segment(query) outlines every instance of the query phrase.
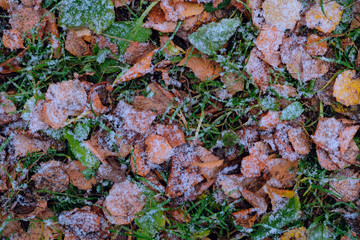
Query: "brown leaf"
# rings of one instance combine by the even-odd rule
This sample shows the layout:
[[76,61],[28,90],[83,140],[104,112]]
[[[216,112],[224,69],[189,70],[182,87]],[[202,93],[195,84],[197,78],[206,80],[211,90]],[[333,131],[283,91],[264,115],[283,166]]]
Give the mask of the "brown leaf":
[[0,8],[3,8],[5,10],[9,10],[10,7],[9,0],[0,0]]
[[242,189],[240,190],[242,195],[256,210],[259,214],[265,213],[267,209],[267,204],[264,197],[263,197],[258,194],[257,194],[245,189]]
[[128,70],[127,71],[127,72],[118,78],[117,78],[113,84],[114,85],[118,84],[119,83],[129,81],[137,78],[143,76],[148,73],[152,70],[151,63],[152,58],[155,52],[155,50],[154,50],[150,52],[142,58]]
[[155,47],[152,43],[131,42],[129,46],[124,54],[124,59],[127,63],[132,65],[138,62],[144,57],[156,48]]
[[84,40],[80,37],[79,37],[77,32],[75,31],[77,30],[69,30],[67,33],[65,44],[65,49],[71,53],[73,55],[79,57],[84,56],[91,55],[91,52],[89,47]]
[[329,181],[330,189],[331,190],[341,195],[343,197],[340,199],[334,196],[333,197],[339,201],[346,202],[354,201],[356,199],[360,192],[360,174],[350,169],[341,169],[334,175],[332,176],[336,179]]
[[123,181],[125,182],[114,184],[110,190],[108,195],[105,199],[103,206],[107,210],[103,210],[106,217],[112,224],[122,225],[131,223],[135,217],[135,215],[142,210],[145,205],[146,200],[140,189],[136,184],[132,183],[128,180]]
[[11,49],[12,51],[16,49],[20,49],[24,48],[24,42],[18,30],[14,29],[6,30],[6,28],[3,32],[3,43],[5,47]]
[[69,177],[66,172],[63,168],[64,168],[61,162],[52,160],[44,163],[39,164],[41,165],[41,166],[37,173],[30,178],[35,182],[35,185],[36,189],[45,189],[49,191],[58,192],[62,192],[66,190],[67,190],[69,183]]
[[328,50],[327,41],[326,42],[326,37],[321,37],[317,35],[313,34],[312,34],[308,37],[306,45],[306,50],[309,54],[313,56],[314,55],[321,56],[325,54]]
[[12,136],[12,140],[11,142],[14,148],[15,152],[15,157],[23,157],[27,155],[28,153],[44,151],[45,153],[53,144],[54,146],[54,142],[51,141],[41,140],[35,138],[31,138],[21,134],[15,134]]
[[34,133],[38,131],[39,130],[43,130],[49,128],[49,126],[45,121],[43,114],[43,110],[45,102],[45,100],[41,99],[36,102],[36,103],[30,114],[29,127],[30,132]]
[[161,9],[164,11],[166,20],[176,22],[179,20],[184,20],[185,18],[201,14],[204,10],[204,6],[203,4],[187,2],[183,1],[175,0],[161,0],[160,3]]
[[354,2],[353,13],[353,18],[350,26],[350,30],[352,30],[360,27],[360,3],[358,2]]
[[147,158],[144,147],[138,144],[134,146],[133,153],[131,156],[130,164],[131,166],[132,172],[133,172],[141,176],[143,176],[147,175],[150,171],[150,167],[148,163]]
[[148,15],[148,20],[142,26],[146,28],[151,28],[160,32],[166,33],[173,32],[175,31],[177,24],[176,22],[166,20],[164,11],[163,11],[159,5],[156,5],[156,6],[152,8]]
[[250,229],[255,222],[257,218],[258,215],[256,210],[255,208],[251,208],[249,209],[245,209],[232,213],[232,215],[235,219],[235,223],[238,225],[240,225],[245,228]]
[[118,48],[117,44],[113,43],[108,39],[100,35],[96,37],[96,43],[97,43],[99,48],[101,49],[106,48],[110,49],[112,53],[117,55],[119,52],[118,53]]
[[291,144],[287,133],[291,128],[291,127],[286,125],[284,126],[278,125],[276,130],[274,134],[274,142],[277,148],[277,149],[282,157],[288,160],[293,161],[299,160],[301,157],[293,148]]
[[190,68],[194,73],[196,77],[200,79],[201,81],[205,81],[208,79],[214,79],[220,76],[220,74],[223,70],[220,66],[219,64],[214,61],[209,59],[206,55],[201,55],[201,57],[195,56],[193,56],[201,53],[197,50],[195,48],[192,52],[191,56],[189,57],[191,51],[190,47],[186,52],[186,54],[183,60],[178,63],[178,66],[184,66],[186,62],[186,66]]
[[340,150],[340,154],[343,155],[348,148],[350,144],[351,140],[352,141],[360,126],[360,125],[355,125],[353,126],[348,126],[344,128],[344,129],[340,131],[339,136]]
[[270,159],[267,163],[267,168],[270,174],[270,178],[267,182],[268,185],[272,187],[281,188],[290,187],[294,185],[295,181],[296,173],[298,169],[299,162],[297,161],[293,161],[293,162],[285,159],[279,158],[272,158],[274,159]]
[[251,15],[252,23],[259,29],[261,29],[265,21],[264,17],[264,13],[262,10],[262,8],[263,0],[249,0],[248,3],[249,8],[251,11]]
[[217,156],[213,155],[210,151],[203,147],[199,146],[197,148],[197,154],[199,157],[201,162],[196,162],[191,166],[198,166],[201,174],[209,181],[209,180],[214,179],[221,168],[220,168],[223,164],[224,160],[220,160]]
[[164,137],[158,135],[152,134],[145,140],[146,150],[147,157],[149,161],[155,164],[159,164],[163,163],[169,159],[172,154],[172,149],[173,149],[169,144]]
[[77,239],[82,239],[86,240],[95,239],[108,239],[110,235],[108,229],[108,225],[104,217],[95,211],[89,206],[86,206],[82,208],[76,208],[72,210],[63,212],[59,214],[58,220],[59,224],[65,227],[68,231],[67,235],[73,236]]
[[246,70],[251,76],[255,83],[257,87],[259,87],[265,93],[269,84],[270,83],[268,83],[270,75],[268,71],[268,67],[262,59],[262,57],[261,53],[257,48],[253,48],[247,61]]
[[295,193],[295,191],[291,190],[287,190],[274,188],[266,184],[263,187],[264,190],[268,195],[271,200],[272,208],[273,211],[277,211],[285,205],[283,204],[286,204],[290,198],[294,197]]
[[300,127],[296,128],[291,128],[287,133],[292,146],[296,152],[302,155],[306,155],[309,154],[310,150],[310,144],[309,139],[305,131]]
[[250,154],[250,155],[246,157],[244,157],[241,163],[241,173],[246,177],[256,177],[260,176],[262,171],[264,170],[266,165],[265,164],[268,159],[269,159],[268,152],[269,150],[267,146],[264,142],[258,142],[254,144],[254,146],[249,150]]
[[279,67],[280,63],[281,64],[279,48],[282,43],[284,36],[284,32],[279,30],[275,27],[271,27],[267,25],[264,25],[259,34],[256,40],[256,45],[258,50],[259,49],[263,55],[264,55],[263,60],[269,64],[274,67]]
[[227,92],[231,95],[233,95],[240,91],[243,91],[244,89],[244,85],[245,83],[244,78],[234,73],[229,73],[222,75],[221,78],[220,78],[226,87]]
[[45,11],[47,15],[45,16],[44,20],[46,20],[46,23],[45,32],[49,33],[50,37],[50,43],[53,50],[53,57],[56,58],[60,58],[61,56],[61,52],[62,46],[60,40],[60,35],[57,24],[56,23],[56,19],[53,13]]
[[340,154],[339,150],[340,144],[338,138],[339,138],[340,130],[342,129],[342,125],[340,121],[334,118],[320,118],[317,127],[315,134],[311,136],[316,145],[336,155]]
[[64,168],[70,179],[70,183],[76,187],[82,190],[86,191],[92,188],[92,186],[96,184],[96,179],[92,176],[91,179],[87,180],[82,173],[83,170],[87,169],[87,167],[84,167],[79,161],[73,160],[64,167]]
[[70,116],[76,116],[80,115],[85,108],[87,101],[87,95],[84,88],[78,80],[73,81],[72,80],[68,81],[64,81],[56,84],[50,84],[45,96],[46,103],[44,104],[43,113],[44,121],[54,129],[58,129],[62,127],[66,120]]
[[282,122],[280,119],[280,112],[272,111],[268,111],[268,112],[266,115],[262,116],[259,122],[259,125],[260,129],[265,130],[269,130],[273,128]]
[[124,181],[125,177],[126,166],[121,164],[120,163],[117,159],[115,160],[108,159],[108,164],[101,164],[98,170],[97,175],[98,173],[97,178],[100,179],[106,179],[110,181],[115,183],[119,183]]
[[15,57],[10,58],[4,62],[0,64],[0,74],[7,74],[11,73],[16,72],[22,69],[19,65],[20,65],[20,62],[25,55],[26,51],[28,50],[29,46],[23,50]]
[[155,130],[158,135],[165,137],[168,143],[169,143],[172,148],[174,148],[181,145],[185,143],[185,136],[183,131],[176,125],[170,125],[156,124],[155,126]]
[[297,89],[291,86],[279,84],[272,84],[271,87],[279,96],[289,98],[297,97],[298,96]]

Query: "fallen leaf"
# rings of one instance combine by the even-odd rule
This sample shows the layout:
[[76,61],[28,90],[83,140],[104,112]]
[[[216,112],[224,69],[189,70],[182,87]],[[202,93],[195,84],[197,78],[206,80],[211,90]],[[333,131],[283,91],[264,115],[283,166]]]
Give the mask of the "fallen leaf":
[[25,48],[24,46],[24,42],[20,33],[18,30],[14,29],[6,30],[6,28],[3,32],[3,43],[5,47],[11,49],[12,51],[16,49],[20,49]]
[[340,150],[340,154],[343,155],[349,147],[352,140],[360,127],[360,125],[356,125],[354,126],[348,126],[344,128],[344,129],[340,131],[339,136]]
[[266,184],[262,187],[265,192],[269,197],[271,200],[272,209],[273,211],[277,211],[280,209],[287,203],[288,199],[290,199],[295,196],[295,191],[291,190],[287,190],[274,188]]
[[264,17],[267,23],[281,31],[288,29],[292,30],[295,26],[298,20],[300,20],[300,12],[302,8],[300,2],[296,0],[265,0],[262,6],[264,13]]
[[47,162],[43,163],[40,164],[40,168],[37,172],[37,173],[33,175],[31,179],[35,182],[35,186],[37,190],[45,189],[49,191],[56,192],[63,192],[68,189],[69,181],[69,177],[64,169],[64,167],[62,163],[58,161],[52,160]]
[[354,201],[358,196],[360,192],[360,174],[356,172],[353,170],[346,168],[348,169],[342,169],[337,172],[337,173],[332,175],[332,177],[336,179],[329,181],[330,189],[330,190],[336,192],[334,193],[340,194],[341,198],[332,195],[333,197],[339,201],[346,202]]
[[201,81],[205,81],[208,79],[214,79],[220,76],[220,74],[223,70],[220,66],[219,64],[203,55],[199,56],[195,56],[201,53],[196,50],[193,50],[191,56],[189,57],[191,51],[190,47],[186,52],[186,54],[183,60],[178,63],[179,66],[184,66],[188,67],[194,72],[195,76],[201,80]]
[[243,77],[239,76],[238,74],[232,73],[227,73],[223,75],[220,78],[226,88],[227,92],[231,95],[233,95],[240,91],[243,91],[244,89],[245,82]]
[[112,0],[113,3],[115,8],[122,7],[128,5],[132,2],[134,1],[132,0]]
[[300,127],[296,128],[291,128],[287,133],[290,141],[293,147],[296,152],[302,155],[306,155],[309,154],[310,150],[310,142],[308,137],[305,131]]
[[152,134],[145,140],[146,150],[147,157],[149,161],[155,164],[159,164],[163,163],[169,159],[171,157],[173,148],[171,147],[164,137],[158,135]]
[[242,195],[245,199],[247,201],[255,208],[258,214],[262,214],[266,212],[268,203],[267,205],[265,198],[256,193],[254,193],[250,191],[245,189],[241,189],[240,191]]
[[307,28],[314,28],[325,33],[329,33],[335,30],[336,26],[340,23],[343,10],[339,4],[335,1],[322,1],[318,0],[306,13],[305,17],[306,21]]
[[60,213],[58,217],[58,222],[67,230],[65,234],[65,239],[107,239],[110,235],[108,228],[109,227],[104,217],[95,211],[89,206],[86,206],[82,208],[75,208],[69,211],[65,211]]
[[148,53],[148,54],[135,64],[128,70],[124,74],[117,77],[113,84],[114,85],[118,84],[119,83],[129,81],[137,78],[143,76],[148,73],[152,70],[151,63],[152,58],[155,52],[155,50],[152,51]]
[[86,43],[76,32],[76,30],[70,30],[67,32],[65,44],[65,49],[71,53],[73,55],[79,57],[84,56],[91,55],[91,52],[89,47]]
[[66,172],[70,179],[70,183],[76,187],[82,190],[86,191],[92,188],[92,186],[96,184],[96,179],[92,176],[88,181],[82,173],[83,170],[87,169],[87,168],[83,166],[81,162],[79,161],[74,160],[67,164],[64,168]]
[[235,219],[235,223],[238,225],[240,225],[245,228],[249,229],[252,227],[256,220],[258,215],[256,209],[252,208],[248,209],[245,209],[232,213],[232,215]]
[[322,56],[328,51],[328,48],[327,44],[326,37],[321,37],[315,34],[311,34],[307,39],[306,47],[306,51],[311,55]]
[[298,96],[297,89],[293,87],[288,85],[276,84],[272,84],[271,87],[279,96],[287,98],[293,98]]
[[260,129],[265,130],[270,130],[282,122],[280,119],[280,112],[273,111],[269,111],[263,116],[262,116],[259,122],[259,125]]
[[39,140],[41,139],[31,138],[21,134],[14,134],[12,137],[11,144],[13,145],[15,153],[14,152],[15,157],[23,157],[27,155],[29,153],[35,152],[39,152],[41,151],[46,152],[54,143],[53,141]]
[[185,143],[185,137],[184,132],[177,126],[179,125],[168,125],[158,124],[158,122],[155,126],[155,130],[158,135],[165,137],[167,141],[170,145],[173,149],[174,148],[181,145]]
[[187,2],[183,1],[173,0],[161,0],[160,3],[161,9],[164,11],[166,20],[169,21],[176,22],[179,20],[183,20],[188,17],[201,14],[204,10],[204,6],[203,4]]
[[176,28],[177,24],[176,22],[166,20],[164,11],[163,11],[159,5],[156,5],[156,6],[152,8],[148,15],[148,20],[142,26],[146,28],[151,28],[160,32],[167,33],[174,32]]
[[355,105],[359,104],[360,102],[360,80],[359,78],[355,78],[356,71],[354,70],[346,70],[338,75],[335,81],[335,83],[333,89],[333,95],[336,99],[337,101],[346,106]]
[[280,236],[280,240],[308,240],[308,238],[306,232],[307,229],[304,227],[297,227],[299,228],[294,228],[290,230],[287,231]]
[[263,0],[249,0],[248,5],[248,6],[251,11],[251,15],[252,23],[259,29],[261,29],[265,21],[264,17],[264,13],[262,9]]
[[261,173],[265,168],[265,164],[268,159],[269,159],[268,152],[269,150],[267,145],[263,142],[256,142],[253,147],[249,150],[250,154],[249,156],[243,158],[241,164],[241,173],[246,177],[258,177],[262,174]]
[[145,149],[142,145],[136,144],[133,149],[133,154],[131,155],[131,159],[130,163],[132,171],[133,172],[141,176],[146,176],[150,171],[150,167],[148,163],[146,154]]
[[110,190],[108,195],[105,199],[103,206],[107,210],[103,210],[106,217],[112,224],[121,225],[127,224],[131,223],[134,219],[136,214],[142,210],[146,203],[146,199],[141,190],[136,184],[129,181],[128,179],[123,182],[114,184]]
[[298,168],[299,162],[297,161],[291,161],[281,158],[273,158],[268,161],[266,165],[267,169],[270,174],[269,180],[267,182],[268,185],[272,187],[279,188],[291,187],[296,183],[295,179]]
[[53,13],[45,11],[45,13],[46,15],[44,19],[46,20],[45,32],[47,32],[50,36],[50,43],[53,50],[53,57],[55,58],[59,58],[61,57],[61,53],[62,45],[60,41],[60,35],[56,21],[56,19]]
[[268,85],[269,85],[268,80],[269,82],[270,75],[268,71],[268,67],[262,59],[261,57],[261,53],[257,48],[253,48],[247,61],[246,68],[245,66],[246,71],[250,74],[256,86],[262,90],[262,92],[266,92]]
[[0,0],[0,7],[7,11],[7,9],[8,11],[10,7],[9,0]]
[[279,47],[282,43],[284,36],[284,32],[279,30],[275,27],[273,26],[271,27],[267,25],[264,25],[259,34],[256,40],[256,45],[258,50],[259,49],[263,55],[264,55],[263,60],[269,64],[274,67],[279,67],[280,63],[281,64]]
[[44,121],[54,129],[58,129],[62,127],[66,120],[70,116],[78,116],[85,108],[87,101],[87,95],[83,87],[78,80],[73,81],[71,80],[69,81],[65,81],[55,84],[50,84],[45,96],[46,103],[44,104],[43,113]]
[[360,27],[360,3],[358,2],[354,2],[353,13],[353,18],[351,22],[350,29],[351,30],[356,29]]
[[197,148],[197,154],[200,159],[201,162],[196,162],[191,165],[194,166],[198,166],[201,174],[209,181],[210,180],[216,178],[217,173],[222,169],[220,168],[223,164],[224,160],[220,160],[217,156],[213,155],[212,152],[203,147],[199,146]]
[[20,71],[23,68],[19,66],[21,62],[21,61],[25,55],[26,51],[28,50],[29,46],[22,50],[16,57],[12,57],[5,61],[0,64],[0,74],[7,74]]
[[124,54],[124,60],[129,64],[135,64],[141,60],[141,59],[147,55],[152,51],[156,48],[155,47],[153,44],[146,42],[147,43],[135,42],[131,42],[126,50],[126,51]]

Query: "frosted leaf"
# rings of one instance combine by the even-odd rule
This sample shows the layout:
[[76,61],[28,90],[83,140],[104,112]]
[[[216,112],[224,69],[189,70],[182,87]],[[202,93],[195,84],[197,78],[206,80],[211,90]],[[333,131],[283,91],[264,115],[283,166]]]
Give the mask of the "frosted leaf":
[[160,32],[166,33],[173,32],[175,31],[177,24],[176,22],[166,20],[164,11],[161,9],[159,5],[156,5],[156,6],[152,8],[148,16],[148,18],[147,22],[143,24],[143,27],[148,28],[152,28]]
[[160,164],[164,162],[169,159],[172,154],[172,148],[169,144],[164,137],[158,135],[152,134],[145,141],[146,149],[146,153],[149,161],[150,161],[155,164]]
[[176,125],[170,125],[156,124],[155,126],[156,132],[157,134],[162,136],[166,138],[167,142],[169,143],[172,148],[174,148],[185,143],[185,136],[183,131]]
[[4,30],[3,33],[3,43],[5,47],[10,49],[12,50],[24,48],[24,42],[21,35],[19,31],[15,29],[12,29],[8,30]]
[[293,102],[284,109],[283,110],[281,113],[281,117],[280,118],[282,121],[287,120],[292,120],[298,118],[304,111],[302,104],[299,102]]
[[115,18],[114,6],[111,0],[65,0],[61,2],[60,11],[60,24],[66,25],[70,28],[74,28],[87,27],[92,30],[98,34],[102,32],[106,29],[114,22]]
[[221,48],[232,36],[240,25],[241,24],[240,20],[236,19],[223,19],[217,23],[210,23],[201,27],[195,32],[188,37],[191,44],[200,51],[206,54],[211,55]]
[[264,16],[267,23],[273,26],[282,31],[288,29],[292,30],[295,26],[297,21],[300,20],[301,3],[297,0],[265,0],[262,6],[264,12]]
[[73,55],[79,57],[89,55],[91,55],[91,52],[89,47],[86,43],[81,37],[77,36],[76,30],[70,30],[67,32],[65,44],[65,49],[71,53]]
[[109,211],[103,210],[103,211],[107,219],[113,224],[122,225],[131,223],[134,219],[136,214],[142,210],[145,205],[146,199],[139,187],[135,184],[130,182],[128,179],[123,182],[114,184],[112,188],[110,189],[109,194],[105,199],[103,206]]
[[300,127],[296,128],[292,128],[287,132],[288,134],[289,139],[293,147],[296,152],[302,155],[307,155],[310,151],[310,144],[308,136],[307,136],[305,131]]
[[334,176],[333,174],[334,180],[329,181],[329,184],[331,188],[331,191],[333,191],[341,196],[341,198],[334,196],[333,197],[339,201],[347,202],[352,201],[356,199],[360,192],[360,177],[359,173],[357,173],[350,169],[343,169],[338,171]]
[[[323,1],[323,3],[321,7],[320,0],[310,8],[306,13],[306,23],[307,27],[312,28],[314,28],[325,33],[331,33],[334,29],[335,31],[336,26],[340,23],[343,10],[342,10],[340,5],[335,1]],[[324,14],[325,11],[325,16]]]
[[324,55],[327,51],[328,49],[327,42],[325,37],[321,37],[317,35],[313,34],[308,37],[306,45],[306,51],[311,55],[315,55],[320,56]]
[[141,176],[145,176],[150,172],[150,168],[149,163],[147,159],[147,156],[145,151],[144,146],[138,144],[134,146],[133,150],[133,154],[131,154],[131,158],[130,163],[132,171],[137,174]]
[[165,16],[166,20],[176,22],[179,20],[184,20],[185,18],[201,14],[204,10],[204,5],[202,4],[189,2],[185,2],[174,0],[161,0],[160,5],[165,14]]
[[257,87],[258,87],[264,92],[266,92],[269,82],[270,75],[268,71],[268,67],[265,63],[261,58],[261,53],[257,48],[253,48],[247,61],[246,70],[251,76],[255,83]]
[[71,161],[71,162],[67,164],[64,168],[70,179],[70,183],[76,187],[85,191],[91,189],[92,186],[96,184],[96,180],[93,176],[88,180],[86,179],[82,173],[83,170],[88,169],[82,165],[81,162],[77,161]]
[[43,141],[38,139],[27,137],[23,135],[19,134],[14,134],[12,137],[12,144],[14,147],[15,152],[15,156],[19,156],[22,157],[29,153],[43,151],[45,152],[52,146],[53,142],[51,141]]
[[337,76],[333,89],[333,95],[339,103],[340,103],[346,106],[355,105],[359,104],[360,102],[360,78],[355,78],[356,71],[354,70],[346,70]]

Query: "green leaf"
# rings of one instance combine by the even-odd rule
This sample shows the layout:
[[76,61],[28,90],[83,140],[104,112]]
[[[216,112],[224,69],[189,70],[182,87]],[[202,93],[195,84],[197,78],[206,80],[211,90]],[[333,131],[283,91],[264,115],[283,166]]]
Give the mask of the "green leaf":
[[293,102],[282,111],[280,119],[283,120],[291,120],[295,119],[301,115],[304,111],[302,104],[299,102]]
[[221,48],[232,36],[240,25],[241,21],[237,19],[223,19],[217,23],[210,23],[204,26],[200,27],[197,31],[193,33],[189,36],[189,40],[192,45],[200,51],[206,54],[211,55]]
[[112,42],[117,44],[118,46],[119,52],[120,54],[124,54],[126,49],[129,45],[131,41],[145,42],[148,40],[152,33],[151,29],[141,27],[140,28],[136,22],[126,21],[123,21],[119,22],[115,22],[104,32],[107,36],[108,35],[113,37],[108,37]]
[[161,230],[161,228],[165,226],[165,216],[163,210],[163,205],[167,204],[168,202],[167,201],[158,203],[154,197],[155,193],[148,189],[147,189],[142,193],[145,194],[147,200],[145,208],[139,213],[137,218],[135,218],[135,221],[136,225],[140,228],[140,232],[150,237],[152,237]]
[[65,25],[70,28],[74,28],[87,27],[93,31],[98,34],[102,32],[110,26],[115,21],[115,17],[114,6],[111,0],[63,0],[60,9],[60,24]]
[[64,138],[68,141],[71,152],[74,154],[75,158],[81,162],[84,166],[89,168],[96,169],[100,166],[100,162],[97,158],[91,151],[86,148],[82,141],[78,140],[77,138],[79,135],[75,133],[75,135],[68,127],[64,132]]
[[264,216],[260,223],[261,226],[258,227],[252,235],[252,239],[262,239],[273,234],[279,234],[283,232],[282,228],[296,220],[300,217],[300,201],[298,196],[294,196],[293,198],[289,199],[286,205],[277,212],[273,214]]
[[308,240],[322,240],[333,239],[332,233],[325,223],[315,222],[307,229]]

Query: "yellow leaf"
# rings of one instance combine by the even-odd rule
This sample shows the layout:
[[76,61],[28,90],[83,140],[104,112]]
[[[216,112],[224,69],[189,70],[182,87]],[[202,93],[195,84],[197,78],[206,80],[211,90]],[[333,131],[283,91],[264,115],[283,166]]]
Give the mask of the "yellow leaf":
[[355,70],[347,70],[340,74],[339,75],[336,79],[334,86],[333,95],[339,103],[340,103],[346,106],[355,105],[359,104],[360,102],[360,78],[354,79],[355,74]]
[[280,238],[280,240],[304,240],[308,239],[306,235],[306,228],[304,227],[298,227],[300,228],[295,228],[288,231],[283,234]]

